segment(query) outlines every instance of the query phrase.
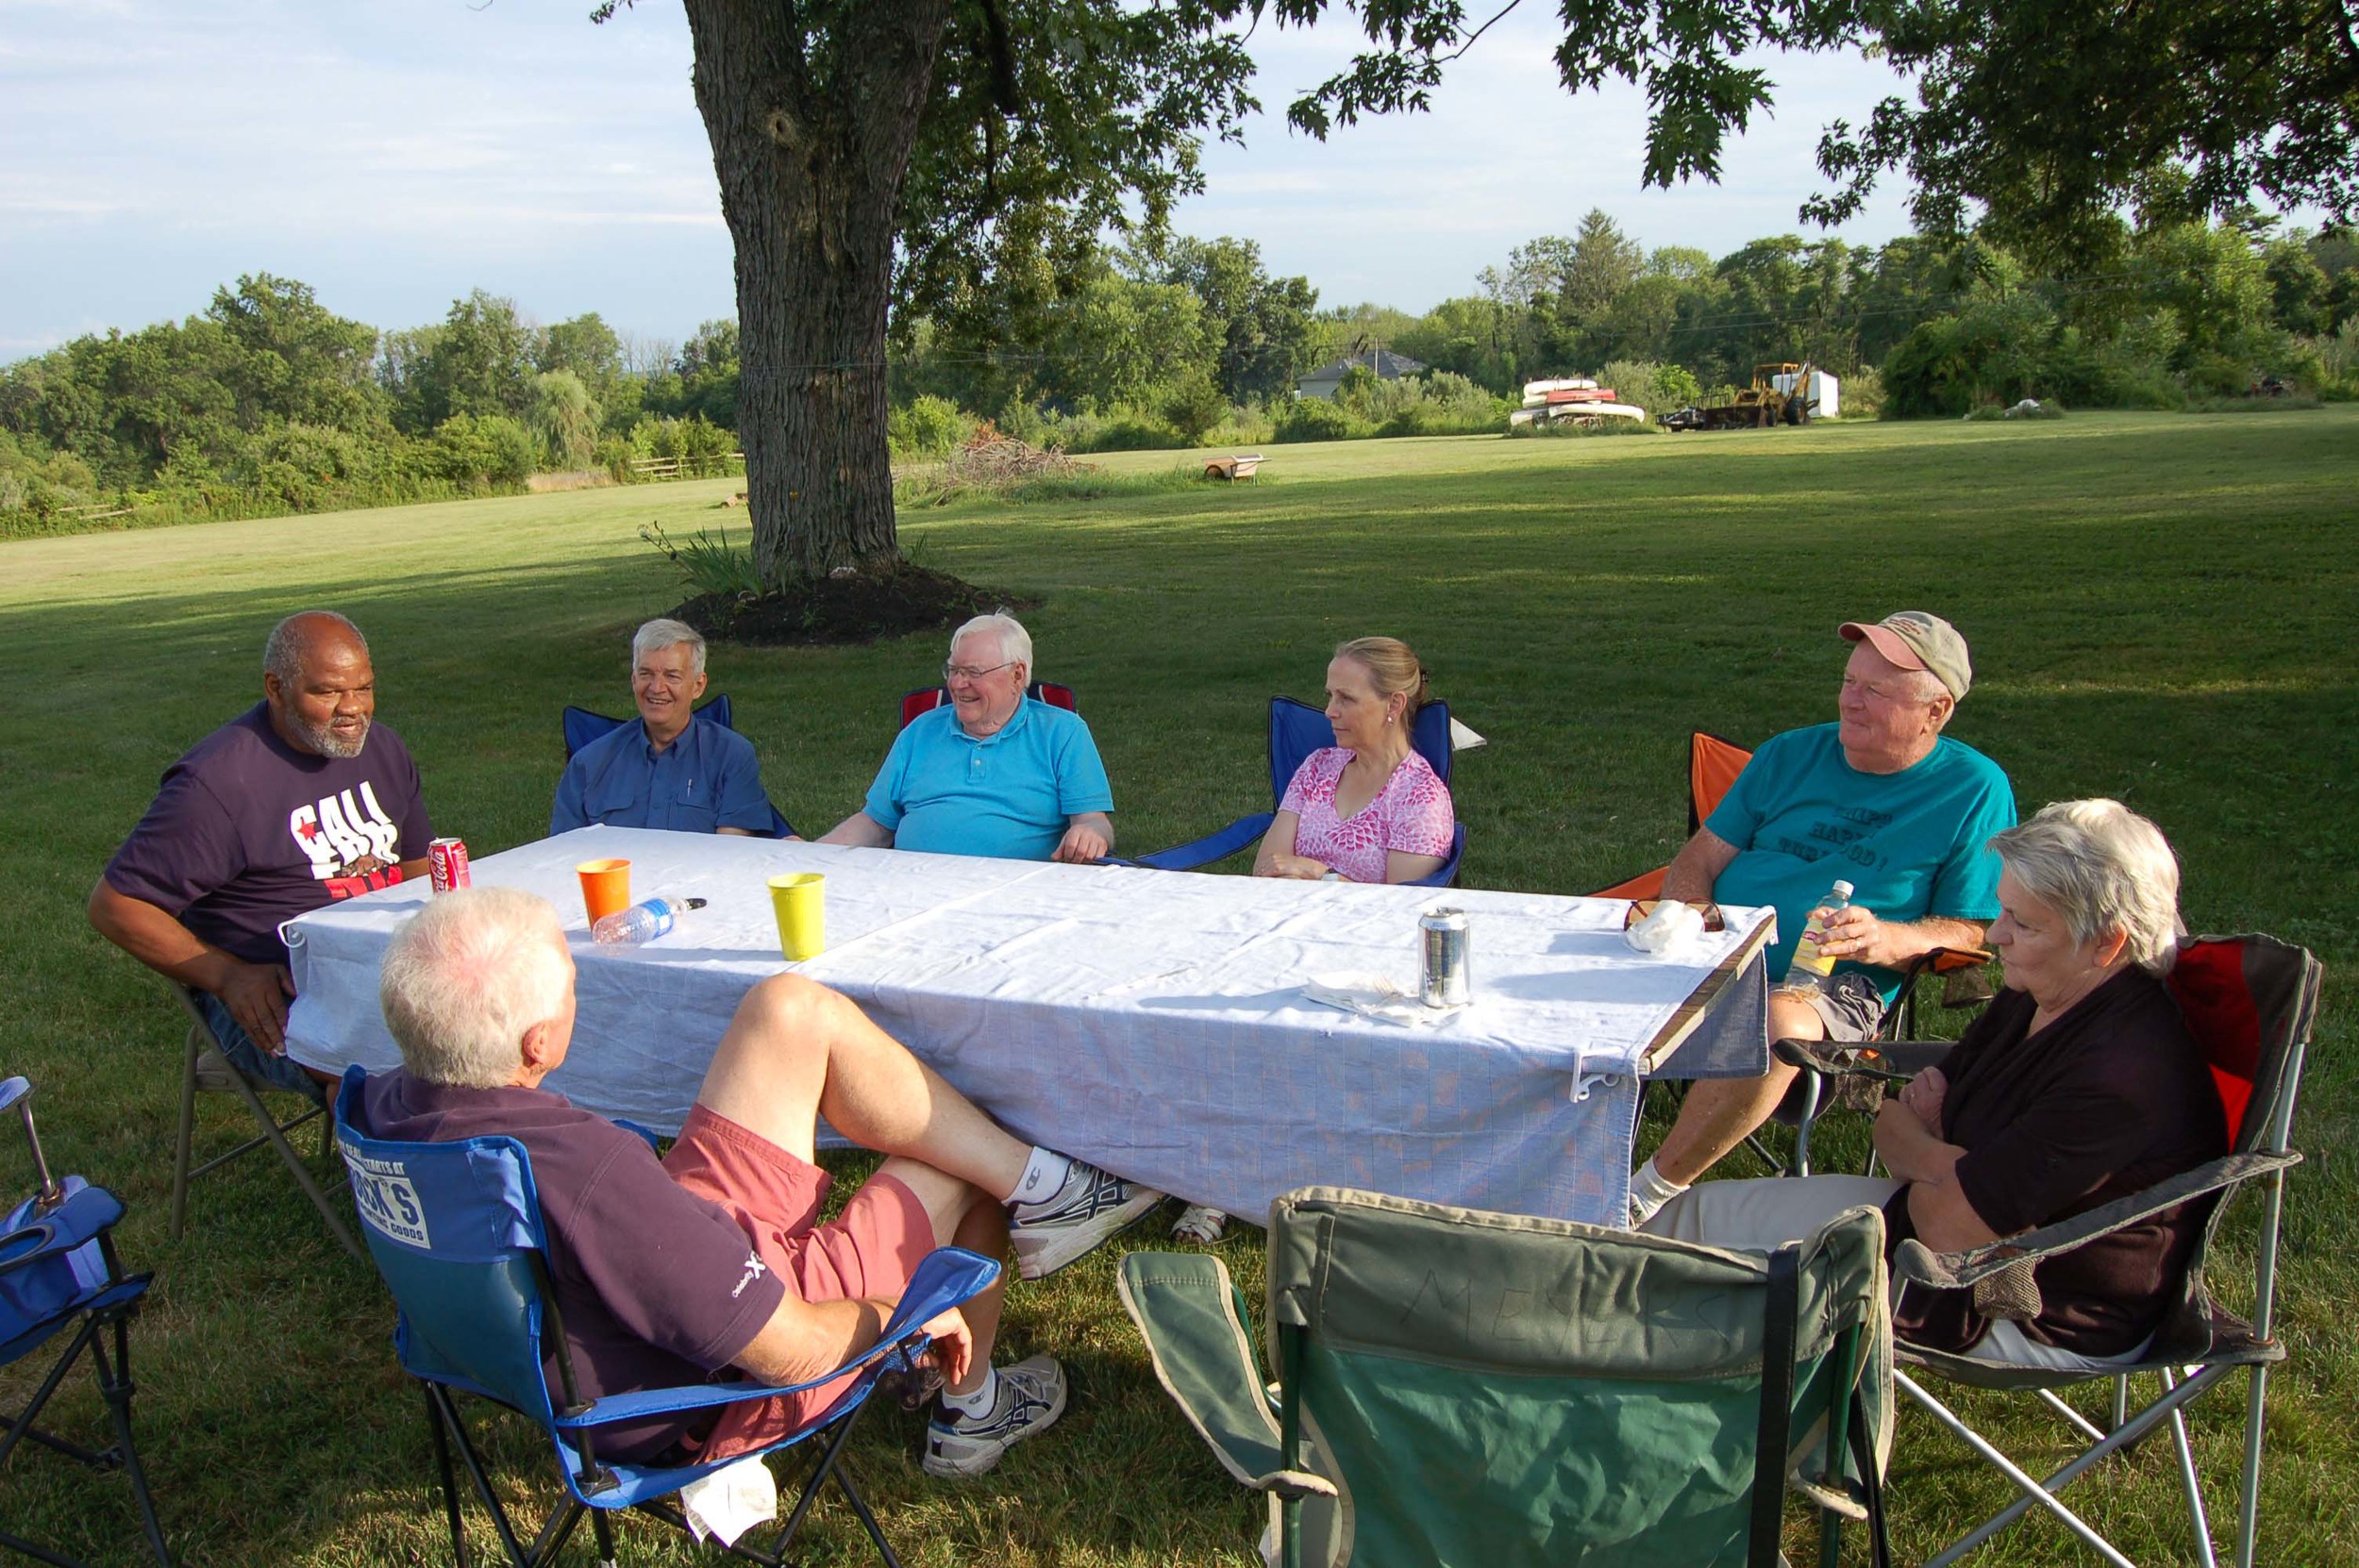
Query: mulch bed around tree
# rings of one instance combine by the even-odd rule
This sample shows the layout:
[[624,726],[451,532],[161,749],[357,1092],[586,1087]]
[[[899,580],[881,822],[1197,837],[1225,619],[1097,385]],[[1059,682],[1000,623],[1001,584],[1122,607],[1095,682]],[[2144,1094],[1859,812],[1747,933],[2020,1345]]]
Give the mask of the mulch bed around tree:
[[811,579],[752,599],[710,592],[693,597],[670,612],[712,641],[772,645],[855,643],[951,626],[974,616],[998,609],[1019,610],[1032,609],[1038,601],[982,588],[941,572],[905,562],[892,571]]

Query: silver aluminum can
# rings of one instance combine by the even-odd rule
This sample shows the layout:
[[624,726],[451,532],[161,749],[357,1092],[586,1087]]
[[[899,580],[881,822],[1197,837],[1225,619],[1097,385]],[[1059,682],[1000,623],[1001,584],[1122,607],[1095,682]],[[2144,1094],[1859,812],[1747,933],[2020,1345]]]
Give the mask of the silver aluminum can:
[[1427,910],[1418,920],[1422,961],[1422,1001],[1430,1007],[1453,1007],[1470,1001],[1469,923],[1464,909],[1446,907]]

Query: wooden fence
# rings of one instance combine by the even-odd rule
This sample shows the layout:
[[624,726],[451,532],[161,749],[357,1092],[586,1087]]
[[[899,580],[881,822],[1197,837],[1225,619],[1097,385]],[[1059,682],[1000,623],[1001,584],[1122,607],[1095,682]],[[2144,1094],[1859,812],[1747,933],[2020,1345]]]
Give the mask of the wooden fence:
[[745,456],[742,452],[696,457],[680,457],[634,460],[629,466],[633,475],[642,479],[667,479],[721,475],[727,474],[728,463],[744,464]]

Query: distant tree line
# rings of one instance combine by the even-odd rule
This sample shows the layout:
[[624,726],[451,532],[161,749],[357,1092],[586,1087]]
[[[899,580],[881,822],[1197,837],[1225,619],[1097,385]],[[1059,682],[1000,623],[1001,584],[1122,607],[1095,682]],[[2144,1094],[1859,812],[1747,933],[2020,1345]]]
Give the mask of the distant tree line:
[[[1758,362],[1808,360],[1848,378],[1847,412],[1951,417],[2030,395],[2079,407],[2177,408],[2265,387],[2318,397],[2359,396],[2359,237],[2348,228],[2286,232],[2257,212],[2219,225],[2164,216],[2126,223],[2069,275],[2037,270],[1985,236],[1899,238],[1879,247],[1780,235],[1717,258],[1687,246],[1645,249],[1596,210],[1570,235],[1535,238],[1481,275],[1475,291],[1417,316],[1374,305],[1324,309],[1306,277],[1272,275],[1250,241],[1177,239],[1148,251],[1003,236],[992,283],[894,319],[890,339],[893,447],[903,459],[940,456],[991,420],[1000,431],[1075,451],[1498,430],[1527,379],[1591,374],[1654,413],[1746,385]],[[546,325],[478,289],[432,325],[387,333],[329,312],[303,283],[259,274],[240,278],[187,321],[86,337],[0,371],[0,533],[42,532],[126,511],[140,521],[297,511],[516,491],[536,472],[595,470],[626,482],[668,458],[714,473],[737,447],[741,350],[734,322],[707,322],[682,345],[625,337],[593,312]],[[1400,382],[1355,372],[1330,401],[1298,399],[1295,385],[1313,368],[1382,347],[1428,370]]]

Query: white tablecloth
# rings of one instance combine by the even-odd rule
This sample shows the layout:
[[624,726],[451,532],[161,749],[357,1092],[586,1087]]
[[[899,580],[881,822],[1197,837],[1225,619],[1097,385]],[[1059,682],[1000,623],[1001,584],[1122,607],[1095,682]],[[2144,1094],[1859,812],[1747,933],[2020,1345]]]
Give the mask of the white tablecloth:
[[[546,1086],[596,1111],[676,1131],[736,1005],[752,981],[783,970],[764,879],[785,871],[825,872],[828,951],[794,968],[844,993],[1018,1135],[1250,1218],[1292,1187],[1328,1181],[1462,1205],[1601,1222],[1618,1215],[1626,1190],[1640,1056],[1676,1009],[1770,911],[1731,909],[1731,928],[1668,961],[1635,956],[1621,939],[1622,902],[1057,865],[594,826],[477,860],[474,881],[540,892],[560,911],[577,961],[578,1021],[569,1059]],[[392,1068],[399,1059],[377,1009],[377,966],[393,932],[430,895],[423,880],[327,907],[289,926],[297,994],[288,1032],[293,1057],[319,1068]],[[1380,971],[1414,987],[1417,912],[1446,903],[1469,912],[1475,1002],[1439,1025],[1405,1026],[1338,1011],[1301,995],[1303,980],[1333,972]],[[710,902],[656,942],[617,949],[590,942],[574,865],[607,855],[631,859],[633,896],[696,895]],[[1685,1073],[1762,1070],[1762,966],[1754,960],[1679,1057]]]

